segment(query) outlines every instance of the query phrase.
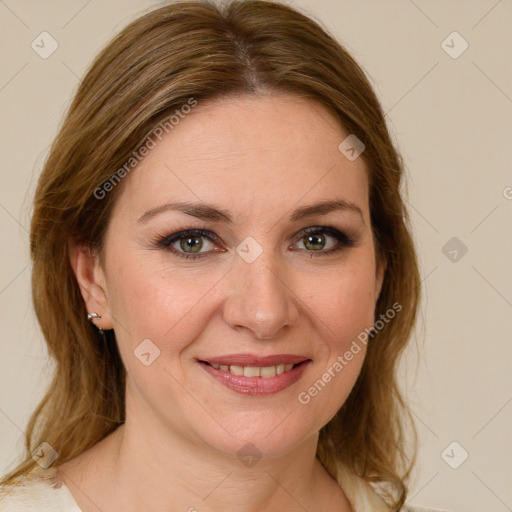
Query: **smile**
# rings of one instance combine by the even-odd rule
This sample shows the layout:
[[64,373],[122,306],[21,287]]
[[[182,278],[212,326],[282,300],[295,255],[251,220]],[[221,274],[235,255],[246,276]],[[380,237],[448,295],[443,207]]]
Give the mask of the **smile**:
[[261,367],[255,366],[223,365],[219,365],[207,362],[207,364],[218,370],[224,371],[228,371],[234,375],[249,377],[273,377],[284,373],[291,370],[296,365],[292,364],[283,364]]
[[309,358],[298,363],[281,363],[273,365],[260,366],[230,365],[224,365],[206,361],[198,361],[201,367],[215,380],[236,393],[248,396],[262,396],[274,394],[284,390],[297,382],[301,377],[306,369],[312,361]]

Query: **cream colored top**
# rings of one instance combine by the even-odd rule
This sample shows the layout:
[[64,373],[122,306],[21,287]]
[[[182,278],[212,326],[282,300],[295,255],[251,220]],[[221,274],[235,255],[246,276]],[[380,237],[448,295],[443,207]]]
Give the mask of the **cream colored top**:
[[[42,469],[38,467],[17,483],[7,487],[0,487],[0,512],[82,512],[65,484],[55,479],[55,468]],[[384,501],[367,482],[347,469],[342,467],[339,472],[338,479],[344,492],[352,505],[354,512],[390,512]],[[421,512],[420,508],[403,508],[401,512]]]

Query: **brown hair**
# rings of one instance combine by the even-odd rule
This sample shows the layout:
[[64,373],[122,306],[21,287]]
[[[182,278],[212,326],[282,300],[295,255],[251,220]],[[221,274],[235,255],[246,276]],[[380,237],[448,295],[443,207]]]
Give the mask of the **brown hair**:
[[376,319],[398,303],[402,308],[396,319],[390,322],[370,340],[362,370],[349,397],[333,419],[321,430],[317,453],[327,470],[336,478],[338,462],[342,461],[368,482],[383,484],[391,509],[396,510],[406,501],[406,482],[416,454],[409,458],[405,448],[404,413],[412,420],[396,383],[396,364],[412,332],[418,308],[420,281],[407,212],[400,191],[404,165],[389,135],[382,109],[365,74],[344,48],[313,20],[284,4],[259,0],[249,0],[215,4],[207,1],[178,1],[147,13],[123,29],[97,57],[81,83],[48,156],[37,187],[31,227],[31,240],[33,304],[52,359],[57,363],[51,385],[27,424],[25,461],[2,479],[4,484],[30,472],[37,464],[29,454],[44,440],[58,452],[58,465],[74,458],[116,429],[124,420],[125,371],[111,330],[103,338],[87,320],[87,312],[68,258],[68,240],[75,239],[100,249],[119,186],[99,200],[94,193],[122,167],[162,120],[193,98],[200,103],[230,95],[287,92],[315,100],[328,108],[346,132],[357,136],[365,145],[363,157],[369,172],[371,222],[378,254],[387,264],[382,290],[376,306]]

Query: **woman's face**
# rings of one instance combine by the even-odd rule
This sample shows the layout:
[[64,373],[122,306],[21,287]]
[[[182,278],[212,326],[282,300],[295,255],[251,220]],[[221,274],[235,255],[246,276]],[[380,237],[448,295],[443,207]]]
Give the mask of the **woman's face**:
[[[127,374],[127,416],[152,427],[156,425],[196,444],[234,455],[249,441],[265,456],[280,456],[315,436],[345,402],[363,364],[365,346],[349,360],[344,356],[359,335],[373,325],[375,304],[383,275],[377,267],[369,213],[367,172],[362,158],[349,159],[337,148],[349,134],[342,131],[333,117],[319,104],[290,95],[225,99],[196,107],[165,135],[134,170],[124,178],[105,239],[103,264],[94,266],[97,283],[105,291],[88,300],[88,310],[102,312],[101,327],[113,326]],[[341,372],[335,361],[345,360]]]

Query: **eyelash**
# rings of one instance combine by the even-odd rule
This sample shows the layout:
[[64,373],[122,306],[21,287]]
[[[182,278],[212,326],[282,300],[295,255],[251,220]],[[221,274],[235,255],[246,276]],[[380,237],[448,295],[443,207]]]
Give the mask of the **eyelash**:
[[[179,251],[171,247],[173,243],[190,235],[195,236],[208,238],[210,241],[220,243],[220,239],[206,228],[198,228],[196,229],[190,229],[176,232],[170,235],[159,235],[155,241],[158,246],[165,249],[169,249],[172,254],[177,257],[182,259],[193,260],[208,256],[212,251],[201,253],[192,254]],[[354,246],[355,240],[345,233],[331,226],[316,226],[303,229],[295,239],[295,243],[301,240],[307,235],[323,233],[321,234],[327,234],[335,238],[339,242],[335,246],[327,250],[313,251],[305,251],[311,253],[311,257],[326,256],[338,252],[344,248]]]

